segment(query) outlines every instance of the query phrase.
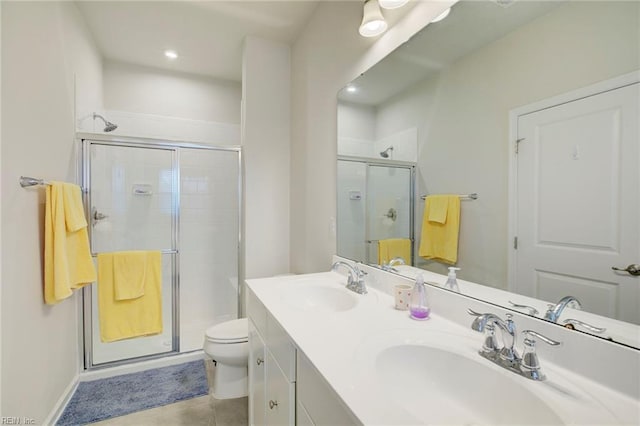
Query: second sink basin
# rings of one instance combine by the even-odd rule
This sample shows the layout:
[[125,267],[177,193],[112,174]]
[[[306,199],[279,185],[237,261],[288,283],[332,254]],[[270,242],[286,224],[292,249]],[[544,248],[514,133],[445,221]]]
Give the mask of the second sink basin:
[[[424,419],[430,424],[483,425],[558,425],[563,424],[562,420],[541,400],[517,381],[488,366],[480,356],[478,362],[453,352],[425,345],[403,344],[384,349],[376,355],[375,366],[379,381],[394,401],[417,419]],[[424,412],[425,399],[429,399],[429,406],[443,408],[432,412]]]

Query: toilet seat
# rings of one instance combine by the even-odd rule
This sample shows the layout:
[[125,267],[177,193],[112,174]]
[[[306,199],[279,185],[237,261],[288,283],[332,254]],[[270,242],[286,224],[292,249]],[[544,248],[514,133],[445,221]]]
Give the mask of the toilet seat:
[[248,342],[248,322],[247,318],[243,318],[224,322],[210,327],[206,330],[205,335],[206,340],[214,343],[225,344],[241,343]]

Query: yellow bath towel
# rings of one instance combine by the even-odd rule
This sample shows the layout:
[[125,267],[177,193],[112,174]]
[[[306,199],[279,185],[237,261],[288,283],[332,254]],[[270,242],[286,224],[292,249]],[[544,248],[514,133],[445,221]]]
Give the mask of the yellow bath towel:
[[387,239],[378,241],[378,264],[380,265],[389,263],[389,261],[397,257],[402,258],[406,265],[411,265],[411,239],[399,239]]
[[84,213],[80,187],[74,184],[59,182],[52,182],[46,187],[44,246],[44,299],[47,304],[55,304],[70,296],[73,290],[96,281],[96,271],[91,255],[87,231],[87,224]]
[[457,260],[459,230],[460,218],[460,199],[458,195],[433,195],[426,198],[423,219],[420,245],[418,255],[426,259],[431,259],[451,264],[455,264]]
[[113,271],[114,293],[115,300],[126,300],[135,299],[144,295],[146,275],[148,261],[152,261],[154,252],[140,251],[126,251],[122,252],[112,253],[113,257]]
[[98,300],[101,340],[106,343],[124,339],[161,333],[163,329],[162,316],[162,279],[161,256],[160,251],[146,252],[147,256],[144,277],[143,296],[134,299],[116,300],[115,283],[117,274],[114,258],[118,257],[119,253],[102,253],[98,255]]

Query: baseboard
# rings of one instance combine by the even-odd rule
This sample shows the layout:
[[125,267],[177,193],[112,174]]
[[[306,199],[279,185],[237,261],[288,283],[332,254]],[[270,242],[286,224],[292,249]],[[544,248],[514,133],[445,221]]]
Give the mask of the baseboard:
[[58,421],[61,416],[74,393],[80,381],[77,373],[72,380],[66,388],[62,395],[57,402],[51,412],[43,422],[43,425],[55,425]]

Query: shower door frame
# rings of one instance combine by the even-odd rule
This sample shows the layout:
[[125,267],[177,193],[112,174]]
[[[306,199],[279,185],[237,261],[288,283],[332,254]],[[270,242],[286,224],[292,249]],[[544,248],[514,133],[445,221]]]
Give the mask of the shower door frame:
[[[410,173],[410,186],[409,191],[410,195],[409,206],[409,237],[411,244],[411,264],[415,265],[416,258],[415,241],[415,200],[416,194],[415,190],[416,186],[416,164],[412,162],[401,161],[397,160],[381,160],[365,157],[338,155],[336,161],[344,161],[360,163],[364,164],[366,168],[365,185],[365,191],[368,201],[369,187],[369,167],[374,166],[390,167],[408,169]],[[370,239],[369,221],[371,212],[367,206],[365,209],[365,238],[363,243],[365,246],[365,262],[370,265],[372,262],[369,258],[370,246],[374,241]]]
[[[82,325],[84,370],[95,370],[129,364],[133,362],[144,361],[180,355],[180,312],[180,276],[179,272],[180,258],[179,242],[180,238],[180,149],[198,149],[216,151],[236,152],[238,156],[238,228],[237,251],[238,266],[237,299],[237,314],[241,316],[242,298],[242,285],[244,278],[243,270],[244,260],[242,256],[244,204],[243,199],[244,173],[241,147],[236,145],[209,145],[162,139],[138,138],[99,134],[79,133],[75,136],[79,147],[78,164],[85,214],[90,220],[91,200],[91,167],[90,148],[92,144],[110,146],[167,150],[172,152],[173,185],[175,189],[175,203],[173,203],[172,214],[171,250],[162,250],[162,254],[171,254],[172,268],[172,347],[170,351],[106,362],[94,365],[93,361],[92,302],[92,286],[85,286],[82,291]],[[92,226],[88,226],[89,241],[92,241]],[[98,254],[92,252],[93,258]]]

